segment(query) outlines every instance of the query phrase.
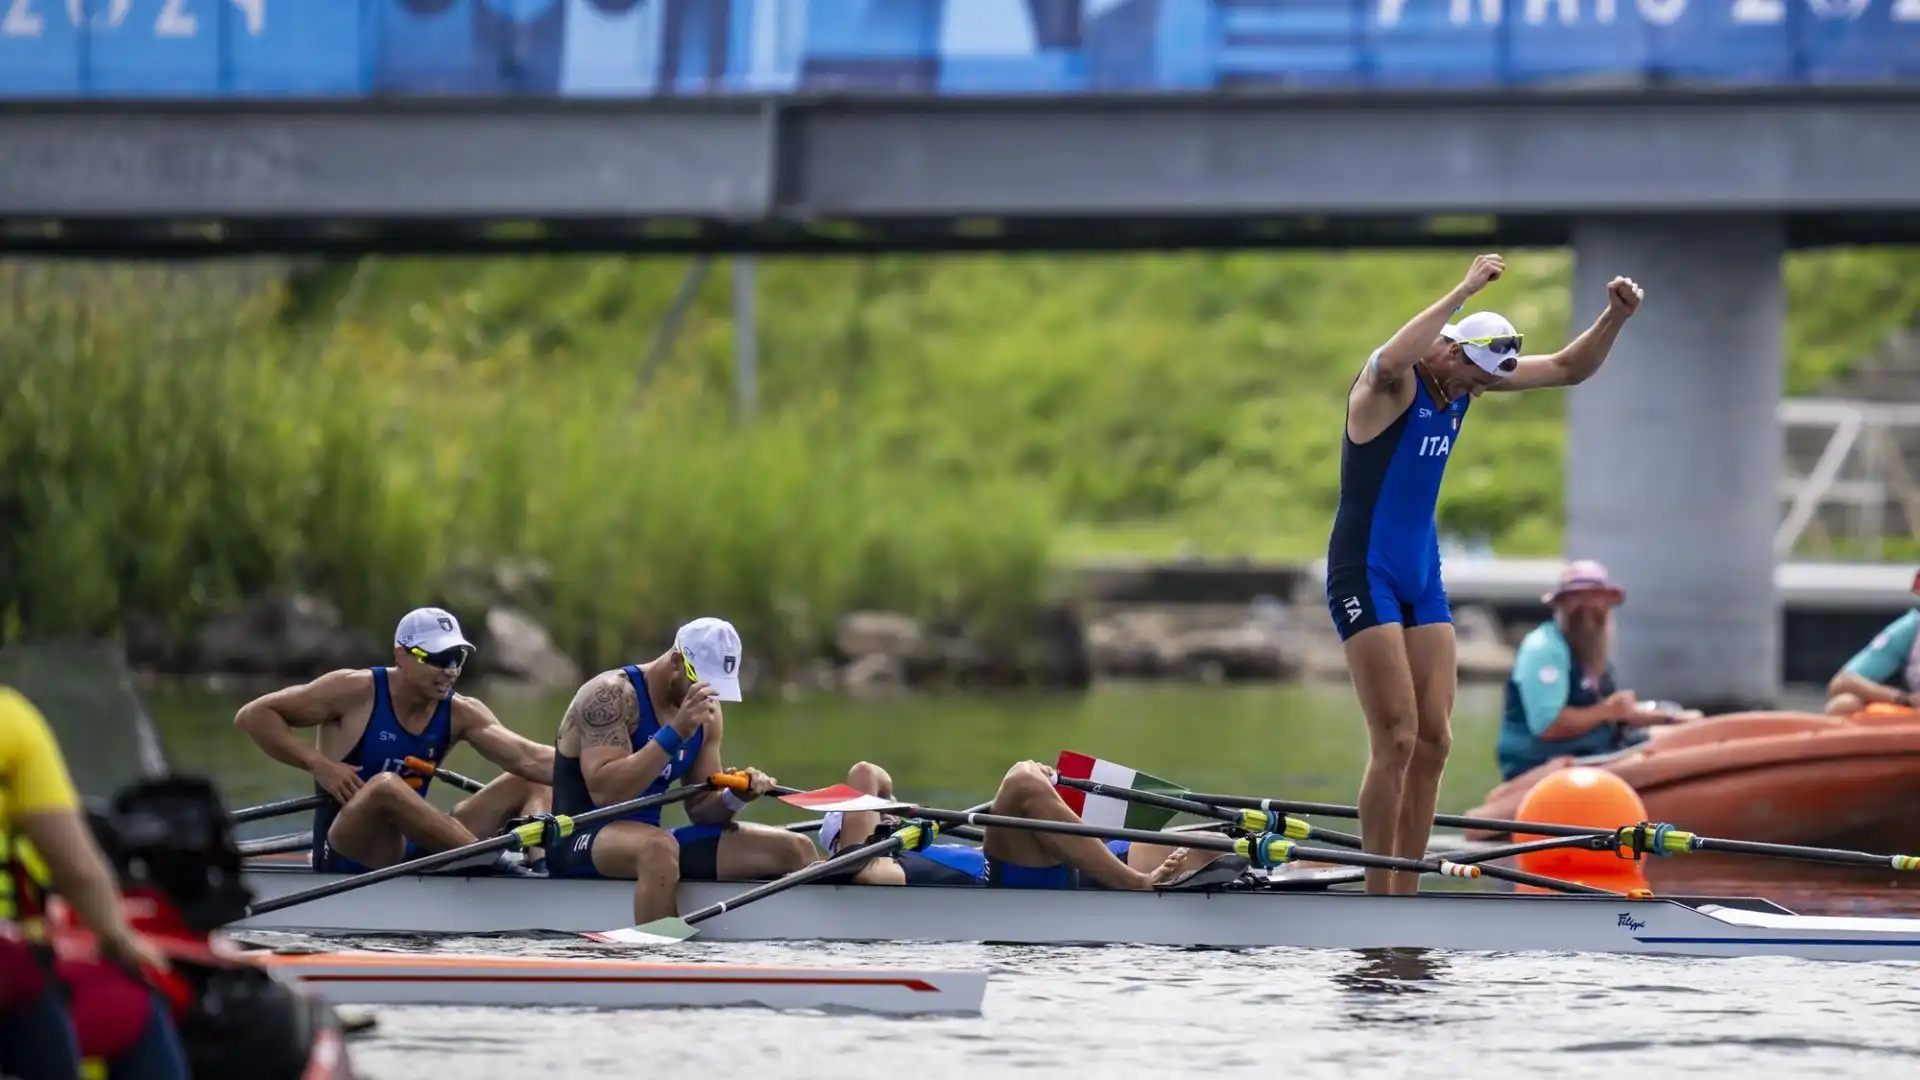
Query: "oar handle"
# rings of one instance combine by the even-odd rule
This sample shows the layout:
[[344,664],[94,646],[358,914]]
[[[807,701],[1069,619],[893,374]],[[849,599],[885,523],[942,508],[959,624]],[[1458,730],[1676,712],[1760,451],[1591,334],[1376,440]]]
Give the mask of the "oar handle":
[[313,810],[329,800],[324,796],[316,794],[289,798],[231,812],[228,816],[229,823],[234,825]]
[[408,770],[424,777],[437,778],[471,793],[480,791],[485,785],[478,781],[420,758],[412,756],[408,756],[403,759],[403,764]]

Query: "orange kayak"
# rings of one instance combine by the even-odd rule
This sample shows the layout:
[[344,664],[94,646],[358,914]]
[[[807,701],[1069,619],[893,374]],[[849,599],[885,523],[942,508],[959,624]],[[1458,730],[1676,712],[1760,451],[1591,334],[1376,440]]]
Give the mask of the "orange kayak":
[[[1594,765],[1622,777],[1639,793],[1651,819],[1709,836],[1793,844],[1858,848],[1870,851],[1905,852],[1920,848],[1920,711],[1879,706],[1848,717],[1786,712],[1747,712],[1715,716],[1652,730],[1647,742],[1614,756],[1582,762],[1570,757],[1557,758],[1496,787],[1467,816],[1514,819],[1525,794],[1545,775],[1578,764]],[[1504,834],[1469,832],[1469,840],[1499,840]]]

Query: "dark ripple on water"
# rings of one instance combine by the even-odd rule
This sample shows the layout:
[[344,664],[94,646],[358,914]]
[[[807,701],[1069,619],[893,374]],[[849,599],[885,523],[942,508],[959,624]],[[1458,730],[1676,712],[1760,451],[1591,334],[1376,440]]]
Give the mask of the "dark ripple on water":
[[[1446,1077],[1485,1073],[1618,1080],[1624,1070],[1656,1070],[1660,1076],[1722,1077],[1739,1071],[1876,1078],[1920,1067],[1920,964],[1820,963],[1778,958],[1707,960],[1567,954],[1452,954],[1402,950],[1192,950],[1149,947],[1043,948],[950,944],[900,945],[685,942],[673,959],[697,962],[922,966],[985,969],[992,973],[981,1017],[897,1018],[744,1009],[589,1012],[548,1009],[384,1008],[377,1032],[353,1044],[362,1071],[378,1080],[418,1077],[511,1080],[532,1076],[625,1080],[664,1069],[713,1068],[770,1079],[882,1073],[924,1080],[978,1077],[999,1069],[1036,1077],[1277,1074],[1291,1078]],[[407,943],[415,949],[537,955],[607,955],[606,945],[487,938]]]

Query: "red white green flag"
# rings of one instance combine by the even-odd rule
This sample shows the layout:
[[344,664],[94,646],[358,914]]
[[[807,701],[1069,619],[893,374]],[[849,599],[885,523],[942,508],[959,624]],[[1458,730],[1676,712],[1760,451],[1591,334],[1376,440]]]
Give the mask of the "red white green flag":
[[[1069,786],[1055,784],[1065,803],[1088,825],[1157,831],[1175,816],[1175,811],[1103,795],[1091,794]],[[1059,776],[1172,796],[1183,796],[1186,791],[1176,784],[1116,763],[1069,751],[1062,751],[1055,766]]]

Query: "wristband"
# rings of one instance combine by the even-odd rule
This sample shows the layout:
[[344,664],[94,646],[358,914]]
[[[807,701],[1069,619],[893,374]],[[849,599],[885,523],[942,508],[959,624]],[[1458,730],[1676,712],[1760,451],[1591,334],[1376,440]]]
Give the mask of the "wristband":
[[730,789],[722,789],[722,801],[731,813],[737,813],[747,805],[747,801],[740,798]]
[[656,732],[651,740],[662,748],[670,760],[680,748],[683,741],[679,733],[669,726],[662,726]]

